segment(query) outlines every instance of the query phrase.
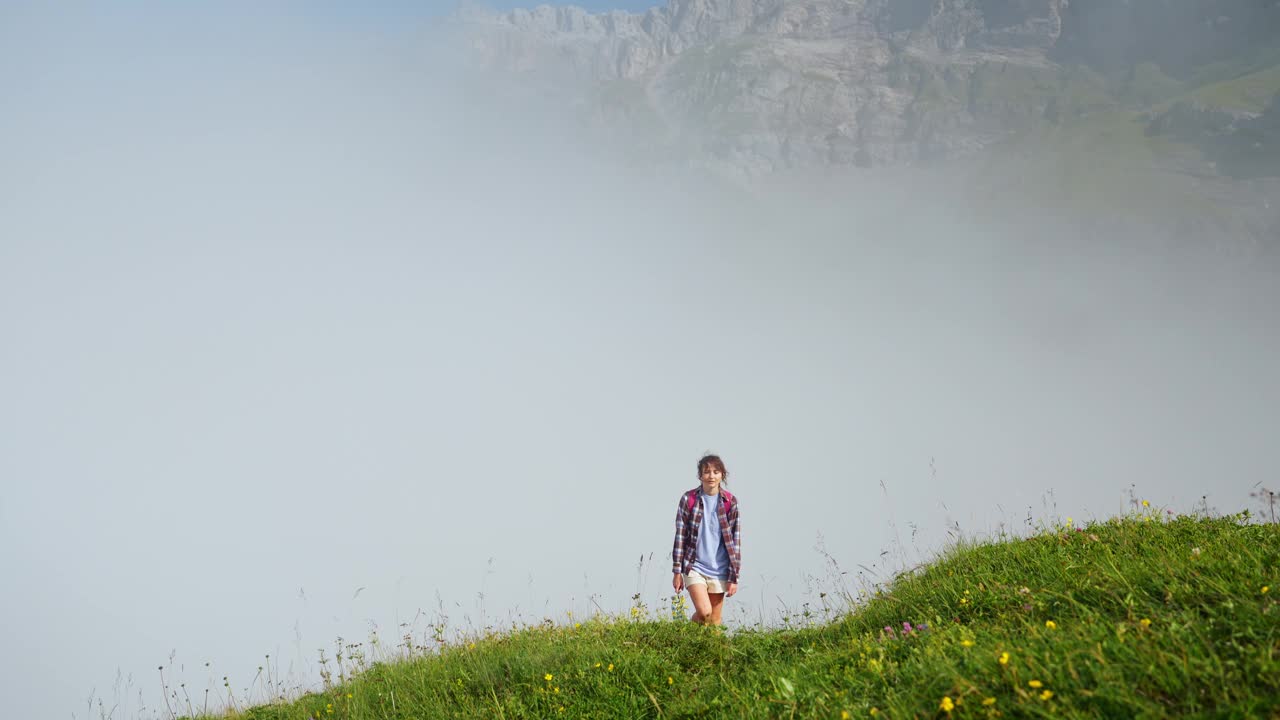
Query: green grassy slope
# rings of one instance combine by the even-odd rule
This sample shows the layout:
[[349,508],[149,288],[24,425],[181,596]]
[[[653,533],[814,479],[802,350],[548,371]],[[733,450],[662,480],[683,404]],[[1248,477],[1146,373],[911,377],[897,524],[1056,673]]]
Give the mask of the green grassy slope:
[[800,627],[743,630],[730,634],[656,616],[638,604],[629,618],[598,618],[567,626],[545,625],[477,638],[400,660],[373,664],[329,689],[287,704],[256,707],[228,717],[258,719],[377,718],[852,717],[1149,717],[1188,716],[1276,717],[1280,710],[1280,525],[1248,523],[1243,515],[1224,518],[1170,517],[1153,512],[1081,527],[1057,526],[1027,537],[956,546],[921,571],[899,577],[891,586],[825,623],[800,618]]

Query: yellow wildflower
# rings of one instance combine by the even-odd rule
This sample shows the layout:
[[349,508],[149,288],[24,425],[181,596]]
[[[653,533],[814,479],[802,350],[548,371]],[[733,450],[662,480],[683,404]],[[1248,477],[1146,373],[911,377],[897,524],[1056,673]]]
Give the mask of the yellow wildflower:
[[1142,618],[1140,621],[1140,625],[1145,628],[1148,628],[1151,624],[1152,621],[1148,618]]
[[552,681],[554,676],[552,674],[548,673],[544,675],[544,680],[548,682]]
[[949,714],[954,708],[954,704],[952,700],[949,696],[944,696],[941,700],[939,707],[942,711]]
[[971,647],[976,643],[970,639],[965,639],[960,642],[963,647]]
[[1042,682],[1038,680],[1034,679],[1028,682],[1028,684],[1031,688],[1035,688],[1037,689],[1042,687]]
[[553,689],[553,694],[557,694],[560,692],[558,686],[555,686]]
[[1056,629],[1057,627],[1056,623],[1052,620],[1046,620],[1045,625],[1046,628],[1052,630]]
[[1046,701],[1053,697],[1053,691],[1046,689],[1039,695],[1040,699]]
[[986,697],[982,702],[983,705],[986,706],[994,705],[996,702],[996,698],[992,697]]
[[608,672],[612,672],[614,670],[614,666],[611,662],[607,667]]
[[1147,500],[1143,500],[1142,502],[1142,506],[1145,507],[1149,507],[1149,503]]
[[1008,652],[1002,652],[999,657],[998,662],[1002,665],[1007,665],[1010,659],[1010,656]]
[[352,697],[353,697],[351,693],[347,693],[346,696],[347,699],[352,699]]
[[960,605],[966,605],[970,602],[968,598],[961,598],[960,601]]
[[869,715],[874,716],[878,716],[879,712],[878,708],[874,707],[872,707],[869,711]]
[[596,662],[593,667],[596,668],[600,668],[602,664],[603,663],[597,662]]
[[1269,591],[1269,586],[1263,586],[1260,591],[1260,593],[1266,595]]
[[672,677],[670,676],[668,676],[668,684],[671,685],[675,682],[674,681]]
[[850,716],[850,714],[847,710],[843,710],[841,713],[841,719],[844,720],[849,720]]

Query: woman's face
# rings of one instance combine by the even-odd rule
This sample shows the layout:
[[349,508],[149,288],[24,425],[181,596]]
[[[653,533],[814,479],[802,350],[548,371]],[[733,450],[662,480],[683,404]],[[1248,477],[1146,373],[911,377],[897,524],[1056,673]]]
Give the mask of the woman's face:
[[702,469],[701,478],[702,489],[705,494],[711,495],[718,494],[719,485],[723,479],[723,474],[721,470],[713,465],[709,464]]

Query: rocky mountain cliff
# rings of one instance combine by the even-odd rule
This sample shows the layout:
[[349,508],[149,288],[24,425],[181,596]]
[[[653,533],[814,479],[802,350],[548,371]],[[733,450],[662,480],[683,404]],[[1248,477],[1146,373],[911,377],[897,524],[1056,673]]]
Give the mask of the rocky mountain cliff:
[[1266,180],[1280,175],[1276,116],[1280,89],[1280,0],[673,0],[640,14],[617,11],[594,15],[576,7],[543,6],[500,13],[469,5],[460,7],[452,21],[464,34],[475,65],[548,88],[586,87],[577,99],[594,124],[647,142],[652,156],[699,157],[727,172],[753,177],[807,168],[925,165],[1012,151],[1099,147],[1194,195],[1208,182],[1252,179],[1246,190],[1214,188],[1217,193],[1256,195],[1247,205],[1267,217],[1250,225],[1280,228],[1268,195],[1280,189]]

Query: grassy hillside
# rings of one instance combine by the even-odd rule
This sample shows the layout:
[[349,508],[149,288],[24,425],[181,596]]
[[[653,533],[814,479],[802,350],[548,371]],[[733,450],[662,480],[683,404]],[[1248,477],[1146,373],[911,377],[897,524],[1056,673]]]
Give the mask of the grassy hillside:
[[1182,517],[1146,510],[1133,516],[1077,527],[1065,523],[1029,537],[960,545],[917,573],[904,575],[870,598],[839,600],[847,610],[822,621],[807,609],[785,629],[750,629],[729,633],[670,620],[638,603],[628,618],[598,617],[569,625],[545,624],[415,651],[414,657],[369,664],[345,661],[342,678],[333,677],[327,690],[287,704],[257,707],[227,717],[256,719],[371,718],[857,717],[1053,717],[1280,716],[1280,525],[1250,523],[1245,514],[1222,518]]

